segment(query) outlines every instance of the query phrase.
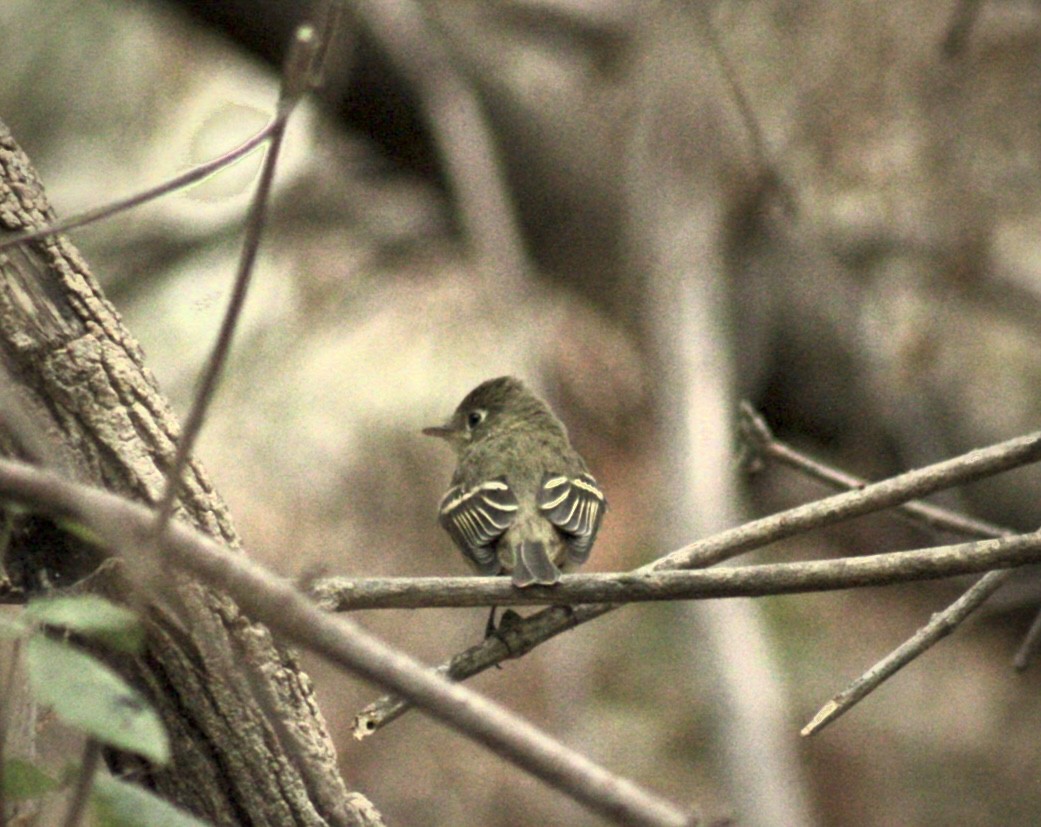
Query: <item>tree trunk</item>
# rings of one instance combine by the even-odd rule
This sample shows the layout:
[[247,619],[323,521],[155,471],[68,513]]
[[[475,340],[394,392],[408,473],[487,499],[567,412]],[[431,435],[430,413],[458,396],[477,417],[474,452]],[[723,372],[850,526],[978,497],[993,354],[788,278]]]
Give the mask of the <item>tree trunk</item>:
[[[148,570],[148,589],[120,595],[143,610],[150,631],[144,656],[116,667],[147,694],[162,717],[171,739],[173,758],[168,768],[150,768],[144,778],[163,796],[217,825],[380,825],[380,816],[362,795],[348,793],[337,771],[335,753],[307,675],[300,670],[292,653],[275,643],[267,629],[246,619],[230,599],[181,577]],[[0,252],[0,450],[56,464],[74,477],[140,501],[154,503],[161,495],[164,468],[172,461],[179,430],[168,405],[143,362],[143,354],[68,239],[61,237]],[[41,226],[54,218],[38,178],[5,126],[0,122],[0,225],[14,231]],[[10,553],[18,549],[17,568],[32,581],[46,580],[59,585],[78,578],[93,561],[51,528],[31,519],[23,525]],[[193,460],[185,471],[177,516],[233,547],[240,545],[224,504],[211,486],[201,465]],[[127,560],[118,583],[142,582],[143,566]],[[26,428],[7,427],[16,417],[31,422],[36,436],[28,440]]]

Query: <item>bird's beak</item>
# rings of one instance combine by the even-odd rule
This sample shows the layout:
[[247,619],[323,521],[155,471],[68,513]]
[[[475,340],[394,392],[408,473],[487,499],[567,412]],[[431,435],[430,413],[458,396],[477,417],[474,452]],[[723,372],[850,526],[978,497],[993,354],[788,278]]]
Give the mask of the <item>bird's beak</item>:
[[425,435],[444,439],[448,439],[454,434],[454,429],[447,425],[443,425],[439,426],[424,427],[421,432]]

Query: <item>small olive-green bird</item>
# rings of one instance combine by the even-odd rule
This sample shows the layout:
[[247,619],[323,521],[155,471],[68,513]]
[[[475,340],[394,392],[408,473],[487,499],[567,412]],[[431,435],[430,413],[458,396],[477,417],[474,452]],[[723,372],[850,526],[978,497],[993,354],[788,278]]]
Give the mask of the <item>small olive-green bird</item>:
[[424,434],[445,439],[457,453],[458,464],[449,489],[440,503],[439,522],[479,574],[485,575],[509,574],[515,587],[556,584],[561,573],[583,564],[588,558],[607,506],[605,497],[580,455],[571,446],[564,426],[544,402],[513,377],[501,377],[481,383],[464,398],[446,424],[423,429]]

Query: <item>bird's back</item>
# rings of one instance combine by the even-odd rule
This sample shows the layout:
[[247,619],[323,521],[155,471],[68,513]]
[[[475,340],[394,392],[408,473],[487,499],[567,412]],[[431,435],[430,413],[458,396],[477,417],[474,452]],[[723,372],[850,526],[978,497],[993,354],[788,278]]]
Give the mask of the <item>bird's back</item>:
[[468,488],[489,479],[504,478],[516,500],[518,508],[512,525],[497,541],[495,549],[503,571],[511,574],[517,585],[550,585],[558,580],[560,571],[567,563],[567,546],[561,533],[538,508],[537,495],[547,474],[575,475],[588,472],[585,463],[570,446],[563,431],[527,428],[518,429],[488,438],[469,447],[465,461],[461,462],[453,483]]

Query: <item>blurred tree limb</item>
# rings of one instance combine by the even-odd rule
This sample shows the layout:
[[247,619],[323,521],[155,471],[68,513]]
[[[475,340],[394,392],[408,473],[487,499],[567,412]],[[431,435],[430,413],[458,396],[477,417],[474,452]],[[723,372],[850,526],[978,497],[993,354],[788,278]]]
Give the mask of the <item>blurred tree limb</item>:
[[[318,653],[341,668],[402,694],[437,718],[617,823],[650,827],[694,827],[696,820],[665,800],[604,769],[503,708],[468,689],[449,682],[345,619],[337,619],[323,612],[293,586],[240,555],[234,554],[180,521],[172,522],[160,537],[152,536],[153,511],[98,489],[76,484],[24,463],[0,460],[0,491],[12,501],[38,506],[60,520],[71,519],[86,525],[101,538],[126,538],[126,547],[148,548],[142,541],[154,540],[155,563],[170,563],[233,596],[249,615],[264,619],[277,635]],[[121,560],[129,567],[135,562],[124,555]]]

